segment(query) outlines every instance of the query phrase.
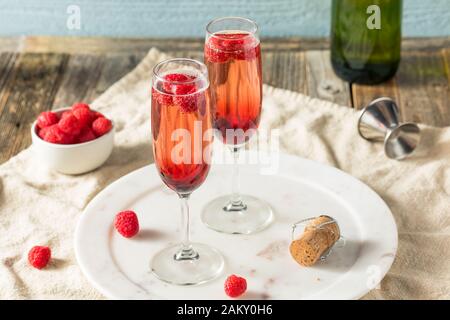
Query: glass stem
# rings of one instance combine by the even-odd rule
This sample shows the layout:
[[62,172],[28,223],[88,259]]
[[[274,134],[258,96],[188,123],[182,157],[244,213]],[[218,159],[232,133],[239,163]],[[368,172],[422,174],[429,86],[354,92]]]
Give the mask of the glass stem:
[[181,209],[181,215],[182,219],[181,222],[181,226],[183,231],[183,235],[181,249],[174,255],[174,259],[178,261],[193,260],[198,259],[199,257],[198,253],[193,249],[190,240],[190,218],[189,207],[188,202],[190,194],[179,194]]
[[231,150],[233,154],[233,158],[234,162],[233,164],[232,183],[232,189],[231,198],[229,202],[223,209],[229,212],[244,211],[248,207],[243,203],[240,192],[240,177],[239,166],[238,162],[241,148],[240,146],[234,146]]

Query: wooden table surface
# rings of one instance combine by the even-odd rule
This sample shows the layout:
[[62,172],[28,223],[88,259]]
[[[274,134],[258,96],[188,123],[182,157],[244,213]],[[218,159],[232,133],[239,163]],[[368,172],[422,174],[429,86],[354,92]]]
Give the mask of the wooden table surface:
[[[0,38],[0,163],[4,162],[29,145],[31,141],[29,131],[30,125],[41,111],[68,106],[77,101],[90,102],[137,65],[151,47],[156,47],[174,56],[202,59],[203,39],[124,39],[60,37],[40,37]],[[402,61],[398,72],[394,79],[381,85],[373,86],[352,85],[337,78],[332,71],[329,60],[328,41],[324,39],[289,38],[285,39],[262,39],[264,78],[265,83],[356,108],[360,108],[375,97],[389,96],[395,99],[399,104],[404,120],[424,123],[437,126],[450,126],[450,38],[416,39],[404,39],[403,44]]]

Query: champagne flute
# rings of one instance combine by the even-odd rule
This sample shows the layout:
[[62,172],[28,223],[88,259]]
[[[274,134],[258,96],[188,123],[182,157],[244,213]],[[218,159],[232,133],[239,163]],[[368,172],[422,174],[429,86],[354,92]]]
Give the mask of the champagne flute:
[[219,197],[210,202],[204,209],[202,213],[202,220],[209,227],[217,231],[235,234],[248,234],[262,230],[272,222],[273,218],[272,208],[265,202],[252,196],[241,194],[239,188],[239,170],[238,161],[240,151],[256,132],[259,124],[262,107],[262,69],[260,43],[257,24],[249,19],[235,17],[226,17],[213,20],[206,26],[205,59],[209,74],[211,95],[214,102],[213,113],[213,122],[220,138],[229,148],[233,154],[234,161],[232,179],[232,195]]
[[151,270],[156,277],[171,284],[184,285],[193,285],[203,283],[213,279],[221,273],[224,265],[223,257],[216,249],[204,244],[190,242],[189,228],[190,224],[188,200],[191,193],[204,182],[209,172],[212,142],[209,84],[207,69],[203,63],[189,59],[171,59],[162,62],[155,66],[153,70],[152,101],[151,115],[153,150],[156,167],[161,178],[168,187],[176,192],[180,200],[184,236],[182,242],[164,249],[155,255],[151,262]]

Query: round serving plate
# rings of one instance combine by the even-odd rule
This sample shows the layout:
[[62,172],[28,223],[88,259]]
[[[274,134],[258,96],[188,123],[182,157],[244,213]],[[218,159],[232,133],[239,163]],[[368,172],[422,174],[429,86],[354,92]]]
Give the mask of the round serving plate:
[[[162,183],[154,165],[150,165],[137,170],[112,183],[93,199],[82,214],[75,233],[75,251],[78,262],[87,279],[105,296],[115,299],[227,299],[223,289],[224,279],[232,273],[247,278],[248,290],[240,299],[359,299],[377,285],[388,271],[394,259],[397,248],[397,229],[389,208],[379,196],[365,184],[340,170],[298,157],[281,154],[272,158],[272,163],[253,164],[256,153],[245,152],[242,158],[249,160],[241,166],[241,189],[243,193],[264,199],[273,208],[275,216],[273,223],[263,231],[249,235],[232,235],[216,232],[207,228],[200,220],[201,209],[213,198],[228,193],[231,186],[231,166],[214,164],[205,183],[193,193],[190,200],[191,214],[191,241],[206,243],[220,250],[225,258],[225,267],[221,276],[211,282],[196,286],[177,286],[164,283],[153,276],[149,267],[150,258],[161,249],[180,240],[181,235],[178,197]],[[293,260],[289,253],[292,225],[300,220],[322,214],[329,215],[338,221],[345,243],[343,247],[335,248],[327,258],[312,267],[302,267]],[[115,231],[113,221],[118,211],[132,209],[139,215],[140,233],[132,239],[126,239]]]

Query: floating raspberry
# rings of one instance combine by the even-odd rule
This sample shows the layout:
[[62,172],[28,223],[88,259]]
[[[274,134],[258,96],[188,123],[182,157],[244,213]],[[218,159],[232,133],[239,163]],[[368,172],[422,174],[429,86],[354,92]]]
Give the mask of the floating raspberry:
[[191,76],[188,75],[183,73],[171,73],[173,74],[168,74],[164,76],[164,80],[172,82],[184,82],[192,80]]
[[245,279],[241,277],[234,275],[230,275],[226,280],[224,286],[225,292],[228,296],[233,298],[238,297],[244,293],[246,291],[247,287],[247,283]]
[[81,108],[81,109],[85,109],[90,110],[90,108],[88,104],[80,102],[73,104],[71,108],[72,111],[74,111]]
[[188,94],[195,93],[196,89],[196,86],[193,84],[178,84],[172,86],[173,93],[176,95],[184,95]]
[[52,126],[41,129],[38,134],[41,139],[50,143],[61,144],[69,144],[73,143],[74,139],[72,135],[66,133],[60,129],[58,124],[57,124],[52,125]]
[[98,117],[92,124],[92,129],[94,133],[97,137],[99,137],[107,133],[111,130],[112,126],[112,124],[110,120],[103,117]]
[[171,74],[168,74],[164,76],[164,80],[168,81],[167,82],[163,82],[163,90],[167,93],[173,93],[172,88],[172,82],[186,82],[191,80],[187,75],[180,73],[175,73]]
[[56,113],[48,111],[44,112],[43,112],[38,116],[37,120],[37,124],[38,128],[43,128],[48,127],[57,123],[58,123],[59,119],[58,115]]
[[248,41],[247,38],[252,38],[248,36],[250,35],[249,34],[241,33],[238,33],[234,34],[221,34],[220,37],[222,38],[219,45],[221,49],[228,51],[231,51],[242,50],[246,45]]
[[221,63],[226,62],[230,59],[245,60],[249,60],[255,58],[259,49],[258,41],[255,37],[245,33],[225,34],[217,34],[209,39],[205,47],[205,56],[208,61]]
[[171,95],[159,92],[159,91],[153,88],[152,89],[152,96],[154,100],[158,103],[165,106],[174,104],[173,103],[173,100]]
[[73,113],[69,113],[71,114],[64,114],[58,124],[59,128],[64,132],[73,136],[77,136],[80,132],[82,128],[82,124]]
[[223,63],[228,61],[229,57],[229,55],[225,52],[219,49],[215,48],[209,43],[205,45],[204,53],[205,57],[209,62],[216,63]]
[[[165,93],[174,94],[185,94],[196,86],[192,82],[196,77],[191,75],[179,73],[175,73],[173,74],[168,74],[164,76],[164,79],[169,82],[164,82],[162,87]],[[187,84],[183,84],[183,82],[191,82]]]
[[76,141],[78,142],[76,143],[82,143],[90,141],[96,139],[96,137],[91,128],[87,127],[81,131],[81,132]]
[[35,268],[37,269],[41,269],[45,267],[48,263],[51,257],[51,251],[49,247],[43,246],[35,246],[29,251],[28,256],[28,260],[31,265]]
[[88,108],[80,107],[72,111],[73,115],[77,118],[80,123],[81,127],[83,128],[91,125],[94,120],[92,116],[92,113]]
[[135,212],[130,210],[126,210],[128,211],[123,211],[118,213],[115,218],[114,223],[116,230],[123,236],[127,238],[130,238],[134,236],[138,233],[139,229],[139,224],[137,216]]

